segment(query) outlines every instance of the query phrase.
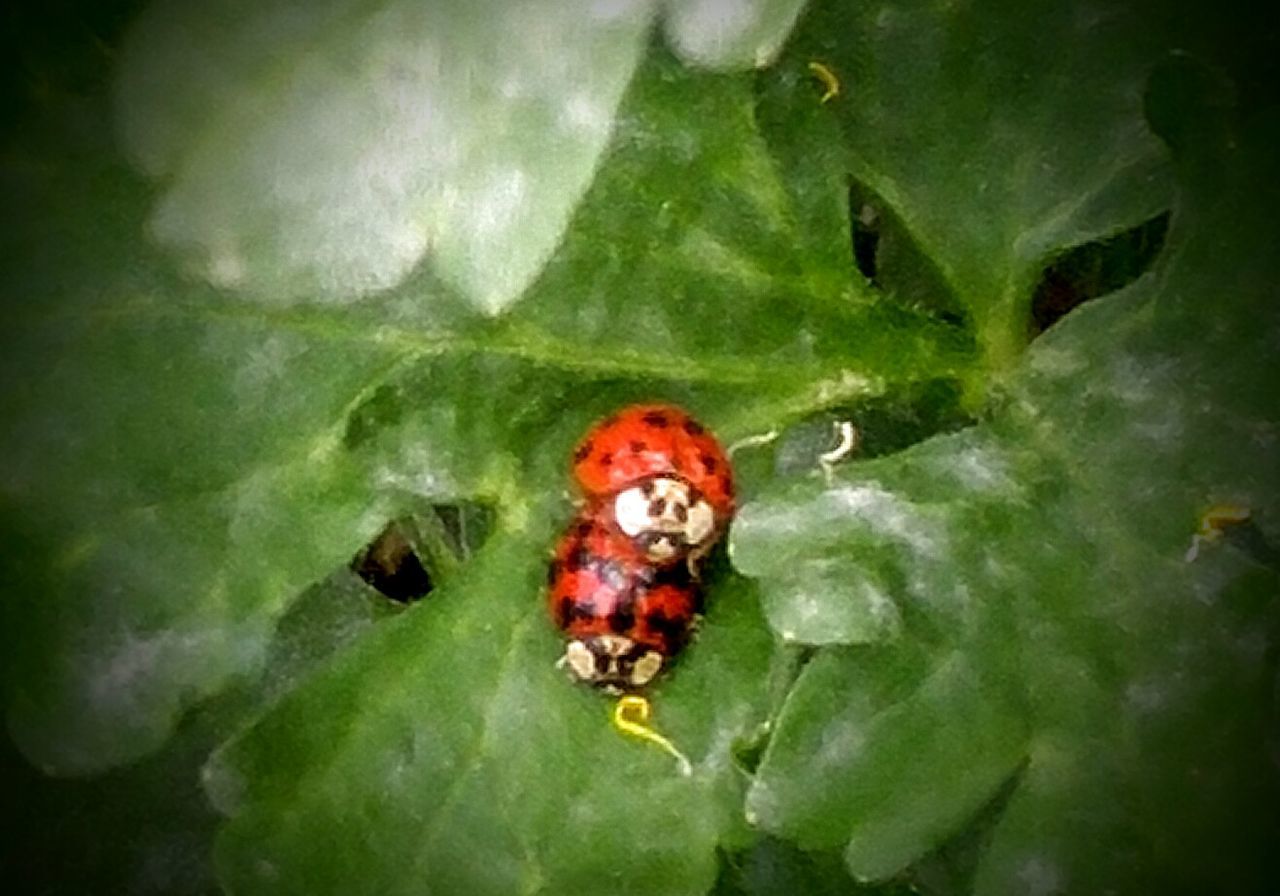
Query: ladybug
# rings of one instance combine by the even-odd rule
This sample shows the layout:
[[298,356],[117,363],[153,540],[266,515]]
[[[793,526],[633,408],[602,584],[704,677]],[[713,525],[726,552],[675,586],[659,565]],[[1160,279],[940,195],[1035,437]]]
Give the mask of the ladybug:
[[696,560],[714,544],[734,513],[734,485],[728,456],[716,438],[707,429],[678,407],[661,404],[633,405],[595,425],[579,442],[573,456],[573,474],[589,499],[606,500],[611,506],[611,521],[652,563],[667,564],[689,557]]
[[662,567],[649,563],[630,540],[619,535],[610,524],[604,502],[592,502],[578,515],[559,542],[548,574],[549,610],[557,626],[571,638],[561,661],[576,678],[615,693],[645,687],[686,643],[701,608],[700,591],[686,564]]

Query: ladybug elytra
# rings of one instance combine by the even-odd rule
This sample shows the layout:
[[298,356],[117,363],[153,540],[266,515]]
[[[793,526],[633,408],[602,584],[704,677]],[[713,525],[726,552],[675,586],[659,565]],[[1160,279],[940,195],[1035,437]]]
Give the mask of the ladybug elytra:
[[587,499],[557,545],[548,575],[549,608],[556,625],[570,638],[561,662],[576,678],[614,692],[644,688],[688,641],[702,607],[696,564],[723,533],[734,510],[733,478],[726,453],[714,436],[681,409],[668,405],[633,405],[594,426],[579,443],[573,457],[573,472]]

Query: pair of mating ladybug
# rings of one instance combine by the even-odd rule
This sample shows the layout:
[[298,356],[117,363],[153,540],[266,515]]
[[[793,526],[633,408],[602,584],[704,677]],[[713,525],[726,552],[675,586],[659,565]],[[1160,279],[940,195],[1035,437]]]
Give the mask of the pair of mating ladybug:
[[697,564],[722,535],[734,511],[733,479],[727,455],[713,435],[681,409],[665,405],[634,405],[598,423],[585,435],[573,454],[573,473],[586,499],[557,546],[548,576],[550,614],[570,639],[561,662],[579,679],[614,692],[644,687],[686,642],[702,605]]

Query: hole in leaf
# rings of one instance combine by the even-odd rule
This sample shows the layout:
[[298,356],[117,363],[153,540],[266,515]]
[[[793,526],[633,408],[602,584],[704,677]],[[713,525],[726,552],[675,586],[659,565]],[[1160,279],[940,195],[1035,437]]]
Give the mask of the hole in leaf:
[[433,583],[421,560],[414,551],[401,523],[392,521],[355,559],[351,567],[364,581],[390,599],[402,603],[408,603],[422,598],[432,590]]
[[861,274],[871,283],[876,283],[876,259],[879,243],[879,212],[871,203],[859,200],[855,187],[851,186],[849,190],[850,228],[854,263]]
[[1031,313],[1032,337],[1043,332],[1072,310],[1085,302],[1114,291],[1133,282],[1151,267],[1164,245],[1170,217],[1169,213],[1165,212],[1127,231],[1068,250],[1051,262],[1045,270],[1033,295]]
[[352,560],[351,567],[364,581],[393,601],[406,604],[421,599],[456,573],[464,562],[483,544],[492,529],[493,513],[487,506],[471,503],[432,505],[423,512],[388,523],[375,539]]
[[964,326],[965,315],[935,264],[919,246],[904,224],[878,195],[860,183],[851,180],[848,189],[848,215],[853,262],[857,270],[869,283],[903,306],[925,313],[943,322],[958,326]]

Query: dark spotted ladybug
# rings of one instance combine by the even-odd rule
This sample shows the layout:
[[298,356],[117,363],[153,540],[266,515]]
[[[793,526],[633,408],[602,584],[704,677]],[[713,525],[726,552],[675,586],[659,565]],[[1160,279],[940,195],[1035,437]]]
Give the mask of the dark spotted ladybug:
[[667,564],[703,554],[718,540],[734,511],[734,484],[728,456],[716,438],[683,410],[668,404],[633,405],[595,425],[582,439],[573,455],[573,473],[588,498],[606,502],[611,521],[651,563]]
[[608,520],[607,503],[591,502],[577,516],[557,546],[548,576],[550,613],[558,627],[570,638],[562,662],[576,678],[613,692],[644,688],[687,641],[700,609],[700,592],[686,564],[658,566],[648,562],[629,539],[620,536]]

